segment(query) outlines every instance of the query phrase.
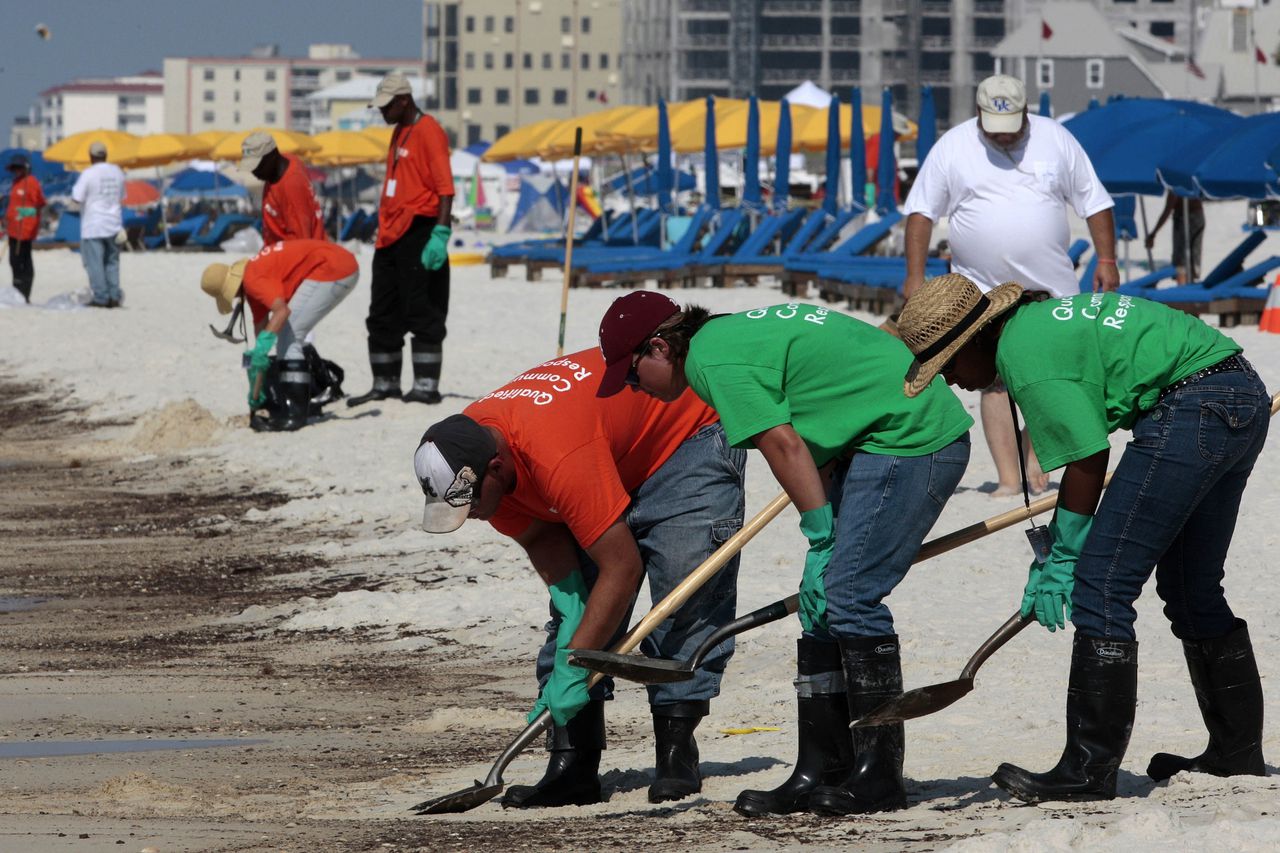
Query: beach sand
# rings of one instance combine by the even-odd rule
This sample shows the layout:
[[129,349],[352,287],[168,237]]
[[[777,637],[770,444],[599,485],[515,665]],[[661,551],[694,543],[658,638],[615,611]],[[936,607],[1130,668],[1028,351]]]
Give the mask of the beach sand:
[[[205,331],[224,322],[197,284],[209,254],[155,253],[122,257],[123,310],[0,309],[0,468],[7,484],[0,505],[0,598],[45,599],[0,617],[0,850],[494,850],[605,849],[771,850],[848,848],[875,850],[1271,850],[1280,845],[1276,779],[1182,775],[1156,786],[1142,774],[1154,751],[1199,752],[1206,739],[1182,659],[1151,587],[1139,602],[1141,661],[1137,722],[1113,803],[1017,806],[987,780],[1001,760],[1047,770],[1061,752],[1070,634],[1031,627],[983,666],[973,693],[942,713],[907,724],[908,810],[858,819],[828,820],[806,815],[747,821],[730,809],[739,790],[780,784],[795,756],[793,619],[741,636],[720,697],[697,733],[705,779],[702,795],[655,807],[644,799],[654,757],[644,689],[622,682],[607,709],[609,745],[602,762],[607,803],[579,809],[504,812],[494,801],[461,815],[415,818],[408,807],[480,780],[519,729],[535,694],[532,666],[546,612],[546,594],[518,547],[476,522],[447,537],[424,534],[410,458],[424,428],[556,352],[560,276],[527,284],[520,269],[492,282],[485,267],[455,268],[440,406],[381,403],[331,407],[324,420],[296,434],[254,434],[247,428],[240,351]],[[900,633],[908,688],[949,680],[1019,603],[1030,550],[1016,527],[922,563],[889,598]],[[1275,624],[1279,451],[1271,439],[1246,492],[1225,580],[1229,599],[1250,627],[1267,691],[1267,720],[1280,720],[1280,625]],[[790,508],[743,550],[739,614],[794,592],[805,547]],[[371,249],[363,249],[357,290],[318,329],[319,352],[346,368],[348,394],[368,388],[364,327]],[[1020,499],[990,497],[994,468],[976,429],[973,461],[931,537],[1020,506]],[[84,287],[78,255],[59,249],[36,254],[36,302]],[[753,288],[673,291],[672,297],[727,312],[784,301],[775,284]],[[600,316],[616,291],[571,292],[568,350],[593,347]],[[1274,391],[1280,389],[1280,338],[1249,328],[1230,329]],[[141,741],[181,748],[61,756],[5,757],[61,741]],[[1241,204],[1210,205],[1206,267],[1240,239]],[[754,514],[780,491],[757,453],[749,456],[747,514]],[[507,783],[533,783],[546,758],[538,743],[511,763]],[[1264,748],[1276,773],[1280,736],[1269,722]],[[723,729],[778,728],[730,736]],[[960,394],[976,417],[977,394]],[[1116,435],[1112,465],[1127,436]]]

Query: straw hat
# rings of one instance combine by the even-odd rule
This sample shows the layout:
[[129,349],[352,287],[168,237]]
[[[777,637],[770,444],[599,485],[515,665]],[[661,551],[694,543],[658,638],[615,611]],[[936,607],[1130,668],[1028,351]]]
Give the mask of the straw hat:
[[221,263],[210,264],[202,274],[201,287],[206,293],[215,298],[219,312],[228,315],[232,310],[232,302],[236,297],[241,287],[248,259],[242,259],[229,266]]
[[905,376],[904,393],[909,397],[914,397],[923,391],[940,371],[971,338],[988,322],[1011,307],[1023,294],[1023,286],[1012,282],[1002,284],[985,294],[964,275],[952,273],[928,280],[908,301],[899,316],[897,325],[899,336],[916,357]]

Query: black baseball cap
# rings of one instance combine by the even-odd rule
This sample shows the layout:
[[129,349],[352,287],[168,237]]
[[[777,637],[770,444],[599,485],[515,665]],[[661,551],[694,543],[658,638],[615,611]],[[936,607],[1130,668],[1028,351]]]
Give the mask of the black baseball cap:
[[466,415],[455,414],[429,427],[422,437],[414,457],[415,473],[425,496],[425,502],[422,526],[426,532],[445,533],[458,529],[465,521],[474,502],[478,500],[488,464],[497,453],[496,442],[489,430]]

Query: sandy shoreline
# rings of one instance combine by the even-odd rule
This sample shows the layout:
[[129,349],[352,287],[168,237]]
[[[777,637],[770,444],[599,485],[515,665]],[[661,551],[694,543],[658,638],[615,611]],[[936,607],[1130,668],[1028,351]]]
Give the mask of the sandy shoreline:
[[[643,690],[624,684],[607,712],[610,741],[603,763],[608,802],[582,809],[506,813],[492,803],[457,817],[410,819],[409,805],[471,784],[518,731],[533,695],[531,669],[545,610],[544,594],[518,549],[481,524],[438,538],[415,529],[421,506],[409,459],[423,428],[555,352],[560,281],[489,280],[484,267],[456,269],[441,407],[393,403],[345,409],[295,435],[254,435],[244,427],[239,351],[204,331],[218,317],[196,286],[205,255],[125,255],[122,312],[0,310],[0,377],[6,380],[1,459],[9,494],[1,512],[0,596],[45,595],[55,604],[0,616],[0,746],[35,740],[261,738],[257,746],[0,760],[6,803],[0,807],[0,848],[31,850],[297,850],[786,849],[858,846],[867,850],[1272,849],[1280,843],[1276,780],[1182,776],[1156,787],[1142,773],[1153,751],[1201,749],[1204,737],[1178,645],[1169,634],[1152,589],[1139,601],[1141,660],[1138,720],[1115,802],[1067,808],[1014,806],[985,779],[1003,759],[1047,768],[1059,753],[1069,638],[1032,629],[982,669],[975,692],[945,713],[908,726],[908,810],[854,822],[798,817],[746,822],[730,811],[738,790],[780,783],[794,758],[793,623],[776,623],[744,637],[699,739],[706,782],[702,796],[660,808],[644,801],[653,746]],[[954,678],[972,650],[1015,609],[1028,562],[1026,540],[1014,529],[922,564],[890,598],[903,642],[906,683],[916,686]],[[1275,625],[1279,450],[1268,446],[1248,487],[1228,571],[1228,595],[1254,632],[1271,722],[1280,718],[1280,626]],[[743,552],[740,614],[793,592],[804,546],[789,510]],[[363,322],[368,296],[368,251],[358,291],[319,330],[320,352],[347,368],[349,392],[367,388]],[[1017,505],[985,494],[994,472],[976,431],[974,460],[932,535],[945,533]],[[77,255],[57,250],[37,255],[36,301],[83,285]],[[731,311],[783,301],[775,285],[749,289],[676,291],[673,297]],[[590,346],[601,314],[614,292],[574,291],[568,334],[571,350]],[[1280,389],[1280,339],[1249,328],[1231,330],[1274,391]],[[779,489],[755,453],[748,468],[748,514],[758,511]],[[545,755],[531,748],[506,773],[509,782],[536,781]],[[1275,773],[1280,739],[1270,722],[1264,747]],[[726,736],[721,729],[777,725],[777,732]],[[1211,230],[1206,260],[1220,253]]]

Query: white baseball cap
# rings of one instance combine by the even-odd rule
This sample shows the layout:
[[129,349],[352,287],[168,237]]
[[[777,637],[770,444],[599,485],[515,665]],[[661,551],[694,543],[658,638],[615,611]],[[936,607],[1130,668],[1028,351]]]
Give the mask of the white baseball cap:
[[978,86],[976,100],[980,115],[981,128],[988,133],[1016,133],[1022,128],[1023,114],[1026,107],[1026,94],[1024,85],[1019,79],[1006,75],[993,75],[983,80]]
[[370,106],[380,109],[388,104],[396,97],[400,95],[412,95],[412,87],[406,76],[399,72],[390,72],[379,83]]
[[248,135],[242,142],[242,158],[240,162],[240,170],[251,173],[270,152],[278,150],[277,143],[269,133],[261,131],[257,131]]

